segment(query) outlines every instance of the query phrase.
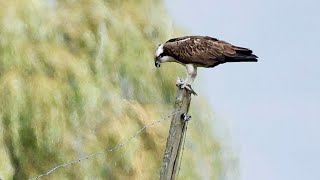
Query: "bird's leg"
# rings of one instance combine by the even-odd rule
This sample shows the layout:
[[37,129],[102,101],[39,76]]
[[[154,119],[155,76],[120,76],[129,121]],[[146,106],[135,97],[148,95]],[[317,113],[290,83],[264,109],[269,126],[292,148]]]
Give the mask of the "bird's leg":
[[192,89],[191,85],[193,82],[197,74],[197,67],[192,64],[188,64],[186,65],[187,73],[187,77],[184,82],[180,87],[183,88],[185,88],[192,93],[192,94],[197,95],[195,91]]
[[186,67],[185,65],[187,72],[187,76],[185,80],[183,86],[182,84],[181,88],[185,88],[187,85],[192,83],[192,73],[193,75],[195,70],[196,70],[193,64],[186,64]]

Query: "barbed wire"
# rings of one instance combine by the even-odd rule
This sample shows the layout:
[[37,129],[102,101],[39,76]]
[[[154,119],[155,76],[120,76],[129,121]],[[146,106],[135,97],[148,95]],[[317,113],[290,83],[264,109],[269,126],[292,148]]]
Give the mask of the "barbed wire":
[[148,128],[163,121],[176,114],[180,112],[181,111],[177,111],[175,112],[170,114],[166,116],[165,116],[158,120],[148,124],[143,127],[130,136],[127,140],[114,146],[115,147],[105,149],[102,151],[94,153],[81,157],[80,158],[73,161],[67,162],[56,166],[50,169],[46,172],[35,177],[31,178],[28,179],[30,180],[36,180],[45,176],[47,176],[51,174],[53,172],[60,168],[69,166],[87,159],[89,159],[95,156],[103,154],[110,152],[112,152],[122,147],[127,144],[133,139],[137,136],[143,131]]

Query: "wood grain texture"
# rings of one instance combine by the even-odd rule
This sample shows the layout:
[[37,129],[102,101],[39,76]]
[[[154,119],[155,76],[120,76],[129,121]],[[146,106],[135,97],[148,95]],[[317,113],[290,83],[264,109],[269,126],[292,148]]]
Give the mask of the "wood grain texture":
[[175,114],[172,118],[171,127],[170,125],[169,135],[167,139],[166,148],[164,154],[163,161],[161,167],[160,176],[160,180],[174,180],[178,171],[179,161],[179,157],[180,157],[183,144],[183,139],[186,132],[186,128],[187,124],[181,119],[181,115],[184,113],[188,113],[189,108],[191,100],[191,95],[187,90],[178,88],[174,108],[175,108],[174,112],[180,112]]

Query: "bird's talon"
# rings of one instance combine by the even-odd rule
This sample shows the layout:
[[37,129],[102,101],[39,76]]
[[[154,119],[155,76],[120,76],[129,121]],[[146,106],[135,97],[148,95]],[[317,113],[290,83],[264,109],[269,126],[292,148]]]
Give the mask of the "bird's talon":
[[184,113],[181,115],[181,119],[185,122],[189,121],[190,119],[191,121],[191,115],[186,114],[188,113]]
[[197,96],[197,94],[192,88],[190,84],[186,84],[185,81],[186,80],[184,80],[179,77],[177,77],[176,86],[180,88],[181,89],[185,89],[194,95]]
[[197,94],[192,88],[190,84],[188,84],[185,88],[192,94],[196,96],[197,96]]

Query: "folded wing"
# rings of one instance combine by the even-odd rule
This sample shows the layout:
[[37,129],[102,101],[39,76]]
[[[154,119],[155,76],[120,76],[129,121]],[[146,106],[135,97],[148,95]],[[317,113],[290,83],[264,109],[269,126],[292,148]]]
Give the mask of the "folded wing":
[[234,46],[224,41],[221,41],[215,38],[210,37],[206,36],[187,36],[178,38],[171,39],[165,43],[165,47],[173,57],[182,63],[187,64],[195,64],[200,66],[209,67],[213,67],[220,64],[227,62],[240,62],[257,61],[257,56],[254,55],[250,49]]

